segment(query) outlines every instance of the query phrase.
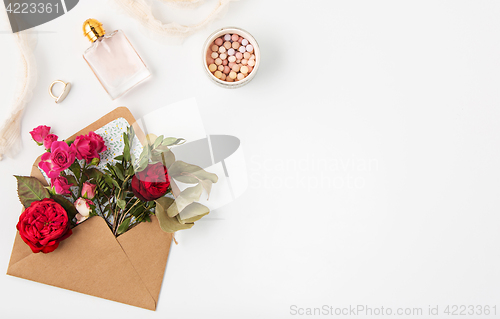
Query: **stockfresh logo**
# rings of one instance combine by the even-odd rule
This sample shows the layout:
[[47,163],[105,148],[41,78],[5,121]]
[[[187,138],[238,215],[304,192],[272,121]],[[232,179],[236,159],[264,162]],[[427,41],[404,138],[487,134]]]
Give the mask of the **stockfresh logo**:
[[8,15],[11,26],[14,33],[32,28],[57,18],[63,15],[72,9],[78,4],[79,0],[4,0],[5,7]]

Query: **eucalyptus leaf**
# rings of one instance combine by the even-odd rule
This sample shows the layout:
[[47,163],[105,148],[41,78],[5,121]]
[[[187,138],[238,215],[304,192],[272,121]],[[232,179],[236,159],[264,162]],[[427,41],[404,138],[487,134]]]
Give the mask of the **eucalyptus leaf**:
[[194,202],[189,205],[183,209],[177,217],[181,223],[189,223],[197,221],[210,212],[209,208],[199,203]]
[[208,180],[204,180],[200,181],[200,183],[207,193],[208,194],[207,199],[207,200],[209,199],[213,183],[211,182],[213,181],[206,179]]
[[176,205],[172,205],[175,201],[175,200],[169,197],[162,197],[156,200],[155,199],[156,205],[156,210],[160,209],[163,211],[167,212],[167,213],[169,217],[173,217],[178,214],[178,210],[176,209]]
[[21,202],[25,208],[28,208],[33,202],[42,200],[51,196],[48,191],[43,185],[40,181],[33,177],[15,176],[17,180],[18,190],[18,195]]
[[196,183],[202,180],[209,180],[213,183],[215,183],[219,180],[216,174],[207,172],[200,167],[195,165],[189,164],[182,161],[175,161],[171,166],[169,170],[169,175],[179,181],[185,183]]
[[136,174],[137,173],[142,171],[147,167],[149,163],[149,159],[147,158],[145,158],[141,160],[138,165],[135,169]]
[[[188,229],[194,226],[194,223],[188,223],[184,224],[180,223],[176,217],[170,217],[167,212],[162,205],[158,205],[158,199],[157,201],[157,205],[155,209],[155,213],[158,219],[160,226],[162,230],[168,233],[173,233],[179,230]],[[175,206],[174,204],[170,206]],[[168,197],[163,197],[166,198]]]
[[203,191],[203,188],[201,184],[197,184],[196,186],[190,187],[183,190],[175,200],[175,204],[177,207],[177,211],[182,212],[183,211],[185,207],[194,202],[199,200],[201,195]]
[[171,149],[167,146],[163,146],[161,145],[157,147],[156,146],[155,151],[160,152],[166,152],[170,150]]
[[169,150],[170,151],[164,152],[162,154],[162,161],[165,166],[168,169],[170,169],[171,165],[176,161],[175,156],[173,152]]
[[152,133],[150,133],[146,135],[146,140],[148,145],[152,145],[156,141],[157,137],[158,136]]
[[165,146],[180,145],[184,144],[186,141],[185,139],[181,138],[168,137],[164,139],[161,145]]
[[151,159],[150,157],[151,163],[151,164],[160,163],[162,162],[162,154],[154,151],[152,153]]
[[157,137],[153,145],[153,148],[155,148],[159,146],[163,141],[164,136],[162,134],[161,136]]

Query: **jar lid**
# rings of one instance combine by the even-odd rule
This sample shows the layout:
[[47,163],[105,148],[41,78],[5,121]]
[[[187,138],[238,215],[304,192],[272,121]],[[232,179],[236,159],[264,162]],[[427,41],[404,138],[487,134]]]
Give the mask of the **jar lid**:
[[86,36],[91,42],[95,42],[98,38],[103,36],[104,34],[105,36],[105,31],[103,27],[102,28],[102,23],[95,19],[89,19],[84,22],[83,26],[83,30],[84,36]]

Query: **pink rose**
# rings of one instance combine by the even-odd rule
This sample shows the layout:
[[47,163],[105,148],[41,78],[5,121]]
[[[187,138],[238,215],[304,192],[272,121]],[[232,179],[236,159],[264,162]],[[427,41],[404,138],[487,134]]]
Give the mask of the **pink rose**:
[[41,160],[39,167],[46,173],[49,178],[56,178],[63,171],[68,168],[74,163],[75,159],[75,152],[73,146],[69,147],[65,142],[61,141],[57,141],[52,143],[51,148],[51,153],[47,152],[42,155]]
[[80,197],[75,201],[74,205],[78,212],[75,217],[77,218],[77,224],[82,222],[88,218],[92,209],[90,205],[91,205],[95,204],[93,202],[87,199]]
[[95,193],[96,185],[86,182],[83,185],[82,189],[81,196],[86,199],[92,199],[95,197]]
[[43,143],[43,144],[46,150],[50,150],[51,148],[52,143],[58,140],[58,136],[54,134],[49,134],[44,138]]
[[67,179],[65,177],[59,176],[51,179],[51,183],[52,187],[56,194],[61,195],[69,195],[71,194],[70,189],[73,184],[69,184]]
[[106,151],[107,147],[105,146],[103,138],[97,134],[91,131],[86,135],[82,135],[77,137],[74,142],[73,145],[76,151],[76,157],[80,160],[85,159],[88,165],[94,158],[100,159],[99,153]]
[[47,126],[41,125],[32,130],[30,133],[33,139],[39,146],[42,145],[44,140],[47,135],[49,135],[51,128]]

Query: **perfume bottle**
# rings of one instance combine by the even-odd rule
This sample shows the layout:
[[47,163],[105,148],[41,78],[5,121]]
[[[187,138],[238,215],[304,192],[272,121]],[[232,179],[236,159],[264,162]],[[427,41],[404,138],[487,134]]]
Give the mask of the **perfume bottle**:
[[94,19],[89,19],[84,22],[83,29],[84,34],[93,44],[84,52],[83,56],[102,85],[109,95],[113,100],[119,97],[135,86],[149,77],[151,73],[126,36],[121,30],[114,31],[110,34],[106,35],[101,23]]

